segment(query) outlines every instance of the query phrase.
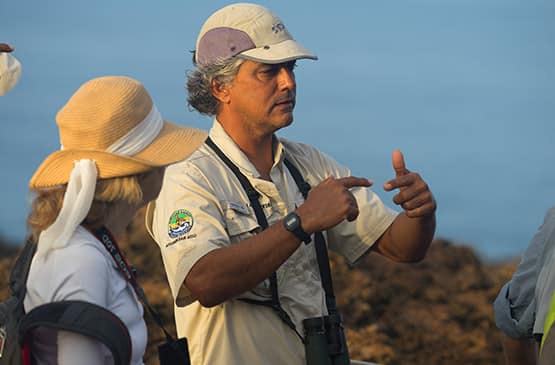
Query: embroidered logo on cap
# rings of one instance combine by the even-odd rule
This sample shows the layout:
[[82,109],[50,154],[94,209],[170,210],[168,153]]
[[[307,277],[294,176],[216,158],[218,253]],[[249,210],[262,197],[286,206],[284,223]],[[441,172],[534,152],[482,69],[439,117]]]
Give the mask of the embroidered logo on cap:
[[185,234],[191,230],[193,226],[194,222],[192,213],[188,211],[183,209],[175,210],[170,217],[168,224],[168,234],[170,238],[176,238],[181,236]]
[[281,23],[278,23],[272,26],[272,31],[276,34],[284,30],[285,30],[285,26]]

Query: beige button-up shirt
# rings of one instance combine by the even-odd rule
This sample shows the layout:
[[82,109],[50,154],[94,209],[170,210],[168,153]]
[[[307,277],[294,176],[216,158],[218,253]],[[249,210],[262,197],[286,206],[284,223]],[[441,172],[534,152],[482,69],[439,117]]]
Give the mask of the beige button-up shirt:
[[[286,326],[270,308],[235,300],[231,300],[211,308],[205,308],[191,298],[183,282],[191,267],[203,256],[213,250],[235,244],[259,232],[260,228],[246,193],[234,175],[207,145],[203,145],[188,159],[167,168],[163,188],[156,202],[152,218],[152,231],[160,247],[168,279],[175,302],[175,313],[178,335],[188,337],[192,364],[304,364],[304,349],[300,340],[290,328]],[[332,174],[336,178],[350,176],[350,171],[313,147],[283,139],[276,140],[273,166],[270,173],[271,181],[262,180],[255,168],[216,120],[210,132],[211,138],[248,179],[261,196],[260,202],[268,221],[272,225],[305,201],[289,171],[283,163],[284,155],[294,164],[308,183],[313,187]],[[317,261],[313,244],[302,244],[277,271],[279,295],[282,307],[291,317],[298,331],[302,333],[302,319],[326,314],[325,294],[321,286]],[[353,222],[344,221],[326,232],[328,247],[341,254],[352,264],[362,257],[395,219],[397,213],[386,207],[370,189],[356,187],[352,190],[360,209],[360,216]],[[238,297],[261,300],[270,300],[269,279]]]

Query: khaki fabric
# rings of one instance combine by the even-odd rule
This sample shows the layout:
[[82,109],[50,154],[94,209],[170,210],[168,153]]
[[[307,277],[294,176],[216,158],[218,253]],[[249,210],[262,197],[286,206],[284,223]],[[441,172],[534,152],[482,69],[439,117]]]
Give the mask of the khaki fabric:
[[[231,300],[213,308],[204,308],[192,299],[183,284],[185,277],[195,262],[210,251],[237,243],[259,232],[260,228],[246,194],[235,177],[208,146],[203,145],[187,160],[168,167],[162,190],[157,200],[153,216],[152,231],[160,247],[169,282],[176,303],[175,311],[178,334],[188,338],[193,364],[304,364],[304,352],[300,340],[291,329],[284,325],[271,309],[235,300]],[[350,175],[350,171],[313,147],[281,139],[275,143],[275,162],[271,172],[271,182],[260,179],[257,171],[216,120],[209,134],[212,139],[240,169],[261,194],[260,201],[270,225],[274,223],[303,203],[303,198],[287,168],[283,164],[284,155],[293,162],[310,185],[314,186],[329,176],[341,177]],[[326,314],[324,293],[322,289],[313,244],[303,245],[278,269],[278,288],[282,305],[292,318],[298,331],[302,333],[302,319]],[[398,213],[386,207],[370,189],[358,188],[352,190],[360,207],[360,217],[353,222],[343,222],[326,232],[329,248],[341,254],[352,264],[362,257],[394,220]],[[268,279],[240,297],[261,300],[271,299]],[[176,224],[177,215],[182,225]]]

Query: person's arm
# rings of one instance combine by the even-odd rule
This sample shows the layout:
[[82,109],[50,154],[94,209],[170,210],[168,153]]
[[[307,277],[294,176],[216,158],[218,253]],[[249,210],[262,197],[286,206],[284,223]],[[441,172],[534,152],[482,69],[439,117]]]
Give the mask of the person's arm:
[[[198,260],[192,267],[185,279],[184,284],[198,301],[204,306],[210,307],[223,302],[253,288],[277,270],[298,247],[301,241],[284,227],[282,219],[260,233],[228,247],[213,250]],[[295,211],[300,217],[303,230],[308,234],[318,231],[322,231],[334,226],[346,219],[352,222],[358,215],[358,206],[349,189],[356,186],[370,186],[371,182],[364,178],[348,177],[336,179],[329,177],[310,190],[307,200]]]
[[532,339],[514,339],[501,332],[504,356],[506,365],[536,365],[538,358],[538,350],[536,341]]
[[400,214],[373,246],[373,250],[395,261],[402,262],[415,262],[423,259],[432,240],[435,230],[435,218],[436,202],[428,186],[418,173],[412,172],[407,169],[401,152],[397,150],[393,152],[392,161],[396,177],[384,184],[384,188],[387,192],[399,188],[399,192],[393,199],[394,203],[402,207],[404,211]]
[[[50,275],[43,279],[49,283],[43,283],[43,287],[50,288],[43,295],[51,302],[55,302],[67,300],[81,300],[107,307],[107,294],[110,290],[109,270],[113,270],[103,254],[95,246],[70,245],[62,249],[52,251],[43,265],[55,265],[56,269],[47,271]],[[77,364],[94,365],[106,364],[107,360],[111,355],[104,345],[94,338],[73,332],[60,330],[55,332],[56,339],[56,353],[57,359],[56,364],[63,365]],[[35,355],[46,360],[43,353],[39,349]]]

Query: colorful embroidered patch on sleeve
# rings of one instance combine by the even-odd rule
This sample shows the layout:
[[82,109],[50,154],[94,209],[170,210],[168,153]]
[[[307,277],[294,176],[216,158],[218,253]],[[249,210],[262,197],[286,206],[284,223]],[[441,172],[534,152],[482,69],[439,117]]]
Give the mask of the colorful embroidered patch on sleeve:
[[181,236],[185,234],[191,230],[193,226],[194,222],[192,213],[184,209],[181,209],[174,211],[170,217],[168,224],[168,234],[170,238],[176,238]]

